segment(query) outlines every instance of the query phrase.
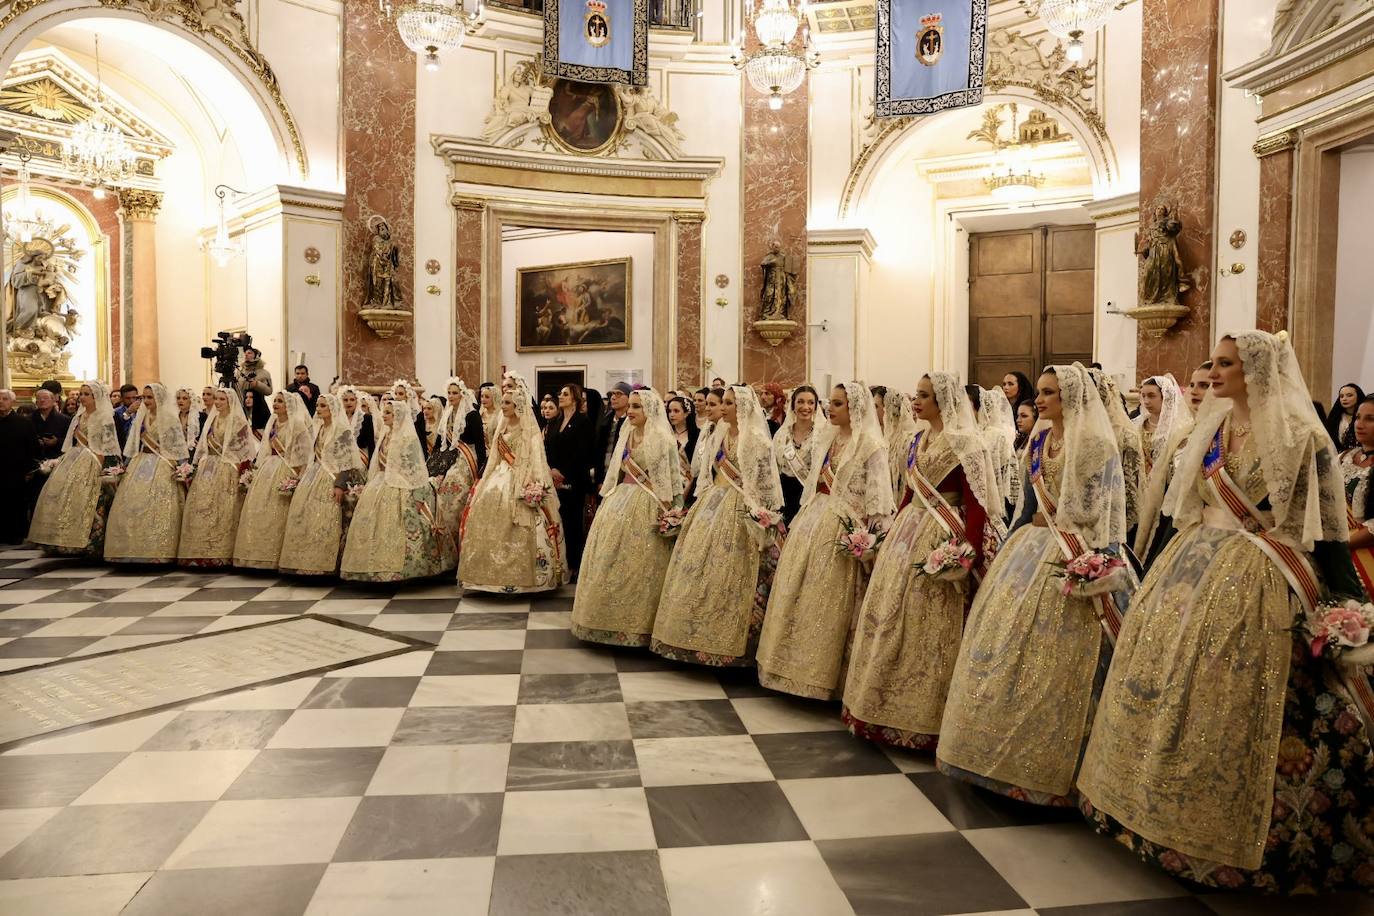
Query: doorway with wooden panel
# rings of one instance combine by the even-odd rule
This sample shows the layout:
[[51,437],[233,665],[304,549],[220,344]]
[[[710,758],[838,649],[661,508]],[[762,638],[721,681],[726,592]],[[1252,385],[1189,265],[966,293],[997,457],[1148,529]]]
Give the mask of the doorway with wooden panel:
[[1020,371],[1034,381],[1043,366],[1091,360],[1093,351],[1095,232],[1094,225],[1046,226],[969,234],[969,379],[986,388],[996,388],[1008,372]]

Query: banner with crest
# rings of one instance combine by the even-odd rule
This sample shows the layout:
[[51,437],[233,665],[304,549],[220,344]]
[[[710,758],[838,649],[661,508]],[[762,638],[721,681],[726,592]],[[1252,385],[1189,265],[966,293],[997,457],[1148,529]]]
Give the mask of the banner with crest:
[[988,0],[877,0],[875,116],[880,117],[923,115],[982,103]]
[[544,34],[543,73],[548,76],[590,83],[615,83],[645,87],[648,83],[648,0],[544,0]]

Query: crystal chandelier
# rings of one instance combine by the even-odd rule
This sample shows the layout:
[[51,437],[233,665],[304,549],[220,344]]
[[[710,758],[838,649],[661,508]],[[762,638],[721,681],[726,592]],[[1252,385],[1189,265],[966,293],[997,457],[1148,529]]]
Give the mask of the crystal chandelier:
[[1016,124],[1017,104],[1011,102],[1011,141],[1004,143],[999,139],[994,141],[996,157],[984,182],[991,196],[1000,200],[1019,201],[1029,199],[1045,183],[1045,174],[1036,171],[1032,146],[1020,142]]
[[104,111],[99,49],[99,35],[94,38],[97,83],[95,104],[91,117],[74,128],[69,138],[62,143],[62,164],[82,183],[94,189],[94,196],[99,199],[104,197],[107,188],[128,179],[134,172],[135,156],[118,124]]
[[1053,34],[1068,39],[1067,56],[1070,61],[1077,63],[1083,59],[1084,51],[1083,37],[1102,27],[1115,9],[1122,5],[1118,0],[1040,0],[1035,10],[1027,9],[1028,15],[1038,15]]
[[[423,55],[425,69],[433,73],[440,67],[439,52],[455,51],[462,46],[466,33],[474,30],[483,22],[484,0],[475,0],[473,12],[465,12],[464,0],[419,0],[404,4],[394,14],[398,31],[402,40],[408,48],[418,55]],[[389,19],[393,18],[393,7],[390,0],[378,0],[380,10]]]
[[763,0],[762,5],[750,16],[761,48],[746,54],[739,46],[734,49],[732,61],[738,69],[743,70],[751,85],[759,92],[767,95],[769,108],[775,111],[782,108],[785,96],[799,87],[807,71],[819,64],[819,54],[811,47],[808,31],[803,28],[802,48],[796,50],[790,45],[800,25],[800,14],[791,7],[790,0]]
[[4,221],[8,227],[12,227],[12,235],[22,243],[32,240],[38,216],[33,207],[30,182],[31,177],[28,165],[31,157],[27,150],[21,148],[16,152],[19,163],[17,171],[18,185],[9,211],[6,215]]
[[213,258],[219,267],[223,268],[243,252],[243,244],[241,239],[232,239],[228,231],[226,215],[226,195],[230,193],[237,194],[244,193],[222,184],[215,187],[214,193],[219,200],[217,229],[212,239],[208,242],[202,244],[203,250]]

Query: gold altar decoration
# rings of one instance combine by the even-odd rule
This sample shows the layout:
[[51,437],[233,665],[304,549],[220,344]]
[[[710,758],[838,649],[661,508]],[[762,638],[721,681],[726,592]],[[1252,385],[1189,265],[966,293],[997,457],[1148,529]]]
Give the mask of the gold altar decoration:
[[69,367],[71,356],[67,349],[79,317],[69,297],[68,286],[76,282],[78,263],[85,252],[79,247],[70,225],[55,223],[49,216],[41,214],[27,223],[31,238],[23,239],[16,228],[7,228],[4,242],[8,249],[6,261],[11,266],[4,278],[4,309],[10,371],[15,385],[48,379],[73,380]]

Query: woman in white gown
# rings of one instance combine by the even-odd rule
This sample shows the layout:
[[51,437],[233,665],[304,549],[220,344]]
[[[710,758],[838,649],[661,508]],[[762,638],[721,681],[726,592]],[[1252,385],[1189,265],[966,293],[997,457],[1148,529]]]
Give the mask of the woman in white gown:
[[178,549],[178,563],[184,566],[212,568],[226,567],[231,564],[243,499],[239,475],[250,467],[259,446],[236,392],[230,388],[220,388],[213,391],[208,414],[194,458],[195,471],[187,494]]
[[1136,556],[1142,563],[1146,562],[1157,530],[1166,491],[1171,480],[1178,451],[1192,429],[1192,416],[1186,405],[1183,393],[1171,373],[1147,378],[1140,386],[1142,411],[1135,422],[1140,436],[1142,468],[1142,486],[1138,503],[1138,521],[1133,544]]
[[108,514],[123,466],[108,386],[98,381],[86,381],[79,388],[79,408],[68,428],[61,457],[45,483],[34,511],[28,540],[50,555],[100,558],[103,554]]
[[565,577],[564,545],[557,497],[546,458],[541,433],[526,382],[518,376],[508,376],[509,390],[500,393],[500,416],[493,434],[490,454],[485,472],[469,502],[462,528],[463,549],[459,561],[458,582],[465,589],[511,594],[545,591],[559,588]]
[[487,456],[480,416],[475,409],[475,397],[460,377],[450,377],[446,385],[446,404],[439,420],[439,453],[430,456],[428,466],[432,481],[437,478],[437,514],[440,527],[448,536],[442,545],[451,556],[445,559],[445,569],[456,568],[460,548],[460,531],[463,514],[485,466]]
[[132,421],[124,449],[128,464],[111,507],[105,542],[105,558],[108,562],[165,564],[176,562],[185,493],[183,484],[178,480],[178,467],[186,463],[189,454],[173,395],[161,384],[153,383],[143,388],[143,400]]
[[260,443],[252,477],[245,496],[235,541],[234,565],[243,568],[275,570],[278,565],[287,520],[295,488],[312,456],[315,428],[302,398],[294,392],[278,391],[272,397],[272,415],[266,426]]
[[338,395],[322,394],[317,401],[312,459],[302,476],[291,499],[279,562],[280,571],[297,575],[319,576],[334,575],[337,571],[345,537],[357,496],[366,479],[350,423],[344,413]]

